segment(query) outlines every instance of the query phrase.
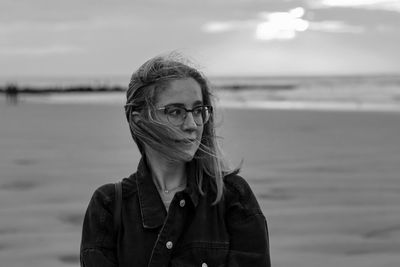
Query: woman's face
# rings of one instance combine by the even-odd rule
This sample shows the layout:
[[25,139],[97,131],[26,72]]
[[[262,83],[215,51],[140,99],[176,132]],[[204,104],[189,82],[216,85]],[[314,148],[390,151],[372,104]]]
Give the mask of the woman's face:
[[[190,110],[196,107],[203,105],[202,91],[200,85],[192,78],[186,78],[184,79],[179,79],[170,81],[167,87],[158,94],[156,101],[156,108],[173,107],[183,107]],[[191,112],[188,112],[186,117],[180,125],[174,125],[169,122],[164,110],[158,110],[158,115],[161,120],[177,130],[181,133],[181,136],[177,136],[175,142],[177,147],[184,152],[192,159],[198,148],[202,137],[203,129],[203,125],[197,125]]]

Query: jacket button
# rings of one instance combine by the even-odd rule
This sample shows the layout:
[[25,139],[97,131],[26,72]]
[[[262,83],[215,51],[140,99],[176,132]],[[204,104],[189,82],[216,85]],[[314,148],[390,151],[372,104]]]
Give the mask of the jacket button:
[[201,267],[208,267],[207,263],[202,263]]
[[185,205],[185,201],[186,200],[182,199],[179,204],[180,204],[180,207],[184,207]]
[[168,249],[172,249],[173,245],[174,244],[170,241],[169,240],[166,244],[166,248]]

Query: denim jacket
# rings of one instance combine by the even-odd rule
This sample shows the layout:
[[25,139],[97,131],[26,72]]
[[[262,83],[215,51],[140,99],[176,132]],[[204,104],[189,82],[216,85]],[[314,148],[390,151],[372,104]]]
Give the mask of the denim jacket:
[[200,194],[194,181],[188,176],[187,189],[176,193],[167,212],[145,163],[141,160],[136,173],[122,180],[122,212],[121,225],[118,236],[114,231],[113,220],[113,215],[115,192],[114,184],[107,184],[102,186],[95,191],[87,209],[84,219],[80,255],[82,267],[147,266],[155,267],[170,266],[174,267],[185,266],[200,266],[204,267],[223,266],[270,266],[269,240],[266,220],[252,191],[244,179],[236,174],[227,175],[224,179],[225,187],[224,195],[221,201],[214,205],[215,196],[207,183],[203,184],[204,194]]

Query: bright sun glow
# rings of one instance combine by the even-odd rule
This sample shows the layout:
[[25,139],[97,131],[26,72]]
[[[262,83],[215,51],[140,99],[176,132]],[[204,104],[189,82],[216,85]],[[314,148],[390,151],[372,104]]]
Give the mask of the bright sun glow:
[[298,8],[295,8],[289,11],[289,14],[296,18],[301,18],[304,14],[305,13],[304,8],[300,7],[296,7]]
[[286,40],[295,38],[297,32],[301,32],[307,30],[309,26],[309,22],[303,19],[302,18],[305,12],[302,7],[297,7],[287,12],[283,12],[267,13],[262,14],[267,20],[257,25],[256,34],[256,38],[260,40],[271,40],[275,39],[282,40]]

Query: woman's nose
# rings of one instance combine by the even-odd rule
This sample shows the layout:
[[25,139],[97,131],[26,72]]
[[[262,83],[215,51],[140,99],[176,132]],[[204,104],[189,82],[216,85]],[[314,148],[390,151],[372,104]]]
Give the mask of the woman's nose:
[[197,125],[195,121],[192,113],[190,112],[188,112],[184,121],[182,125],[183,130],[195,130],[197,129]]

